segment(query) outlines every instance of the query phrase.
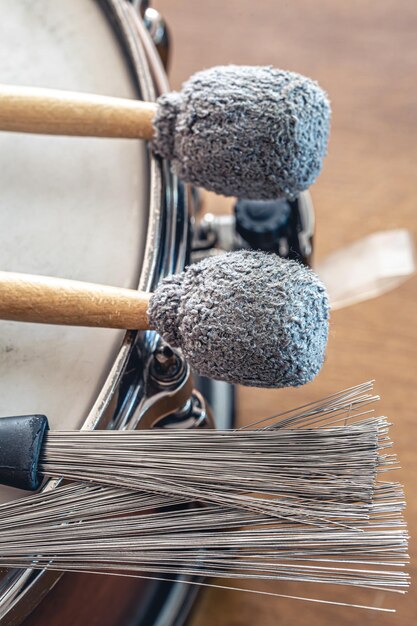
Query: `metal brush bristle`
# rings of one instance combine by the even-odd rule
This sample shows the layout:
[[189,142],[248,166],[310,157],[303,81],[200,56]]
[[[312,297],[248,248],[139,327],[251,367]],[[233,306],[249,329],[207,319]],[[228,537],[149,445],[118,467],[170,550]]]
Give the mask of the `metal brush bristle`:
[[384,452],[390,445],[387,419],[369,415],[364,405],[375,400],[369,382],[288,413],[256,424],[263,428],[234,431],[165,431],[73,433],[49,433],[42,467],[51,474],[106,483],[69,485],[0,506],[0,567],[23,567],[119,574],[144,577],[188,575],[233,579],[315,582],[405,592],[410,580],[401,568],[407,563],[407,530],[402,515],[404,496],[400,484],[380,481],[379,474],[397,467],[395,456]]
[[[186,500],[247,509],[256,512],[299,522],[317,524],[367,518],[377,473],[396,464],[395,456],[381,456],[381,450],[390,446],[387,420],[382,417],[364,417],[363,407],[377,398],[368,393],[370,382],[340,393],[292,412],[283,419],[281,415],[269,419],[270,424],[261,428],[229,431],[171,430],[129,431],[80,431],[48,433],[41,461],[41,471],[49,476],[129,488]],[[360,422],[352,422],[360,410]]]
[[147,496],[133,491],[84,484],[61,487],[49,494],[35,496],[0,507],[0,566],[5,567],[28,567],[70,571],[125,574],[134,576],[189,575],[213,576],[230,580],[243,579],[308,582],[317,582],[391,591],[404,591],[409,585],[408,575],[400,569],[407,561],[407,531],[401,515],[403,494],[400,485],[384,483],[375,485],[375,495],[368,522],[350,522],[349,528],[321,527],[312,528],[301,524],[280,522],[273,518],[236,509],[224,509],[212,506],[175,510],[165,498]]

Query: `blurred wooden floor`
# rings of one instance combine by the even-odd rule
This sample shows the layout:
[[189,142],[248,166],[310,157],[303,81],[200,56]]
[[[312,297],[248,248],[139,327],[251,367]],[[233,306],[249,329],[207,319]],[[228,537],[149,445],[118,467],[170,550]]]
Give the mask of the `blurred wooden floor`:
[[[154,6],[161,11],[171,28],[174,51],[170,75],[172,86],[176,88],[194,71],[213,65],[230,63],[269,64],[297,71],[317,79],[330,95],[334,112],[330,150],[322,176],[312,190],[317,216],[316,260],[348,243],[377,230],[405,227],[417,234],[417,4],[415,0],[291,0],[226,0],[174,0],[154,0]],[[326,394],[371,378],[376,378],[376,390],[383,395],[379,410],[394,421],[392,432],[402,464],[401,479],[405,484],[408,502],[407,516],[411,534],[411,576],[415,575],[417,564],[417,417],[416,413],[417,359],[417,279],[413,279],[388,295],[333,313],[327,360],[321,374],[313,383],[299,390],[241,390],[239,394],[239,418],[241,423],[318,398]],[[414,626],[417,620],[417,587],[413,587],[406,597],[355,593],[353,599],[398,608],[395,615],[329,607],[235,592],[212,590],[203,591],[190,626],[316,626],[366,624]],[[324,593],[306,586],[274,583],[265,588],[279,592],[303,595]],[[352,595],[348,589],[327,590],[333,600],[349,601]],[[226,201],[218,200],[217,205],[227,206]]]

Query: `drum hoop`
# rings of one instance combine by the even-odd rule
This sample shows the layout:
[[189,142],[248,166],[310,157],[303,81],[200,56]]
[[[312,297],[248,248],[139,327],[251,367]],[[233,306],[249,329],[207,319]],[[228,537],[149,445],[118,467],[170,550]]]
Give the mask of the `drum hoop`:
[[[186,201],[183,188],[170,171],[169,165],[156,158],[148,147],[147,154],[149,177],[149,208],[146,241],[138,288],[150,292],[164,275],[183,269],[186,261],[188,242],[188,224],[186,216]],[[155,101],[162,87],[160,66],[153,53],[153,45],[137,11],[128,0],[95,0],[102,10],[117,38],[130,69],[130,73],[140,98],[146,101]],[[11,570],[2,582],[3,589],[0,596],[0,619],[20,620],[27,616],[58,581],[63,573],[46,570],[21,569]],[[81,428],[91,430],[102,426],[112,401],[120,385],[128,360],[139,341],[151,346],[155,345],[155,333],[127,331],[114,363],[93,406],[90,410]],[[48,481],[42,491],[49,491],[61,484],[58,479]],[[142,42],[145,37],[146,47]],[[153,77],[159,77],[155,82]]]

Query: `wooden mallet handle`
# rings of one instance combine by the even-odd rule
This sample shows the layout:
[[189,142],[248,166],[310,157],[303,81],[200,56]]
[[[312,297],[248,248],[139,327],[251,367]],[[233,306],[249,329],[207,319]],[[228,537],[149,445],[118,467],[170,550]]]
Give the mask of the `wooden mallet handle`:
[[40,88],[5,85],[0,85],[0,130],[7,131],[43,134],[126,138],[153,139],[153,130],[152,121],[156,112],[156,104],[134,100],[81,93]]
[[151,294],[134,290],[56,278],[8,272],[0,272],[0,319],[50,324],[144,330],[149,328],[147,310]]

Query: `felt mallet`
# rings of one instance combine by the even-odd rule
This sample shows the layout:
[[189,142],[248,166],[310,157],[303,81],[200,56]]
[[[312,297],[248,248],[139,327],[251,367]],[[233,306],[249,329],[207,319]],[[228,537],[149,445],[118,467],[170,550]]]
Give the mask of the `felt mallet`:
[[299,74],[268,67],[228,65],[198,72],[185,82],[181,91],[164,94],[154,103],[80,93],[6,85],[0,86],[0,130],[46,134],[106,137],[140,138],[152,141],[155,153],[171,161],[173,171],[183,180],[224,195],[258,199],[268,199],[283,196],[292,198],[312,184],[320,172],[329,134],[330,108],[327,96],[317,83]]
[[156,329],[171,346],[180,348],[192,367],[202,375],[236,384],[264,387],[300,386],[314,378],[323,364],[328,332],[329,304],[325,288],[314,272],[298,263],[260,252],[243,250],[205,259],[187,268],[185,272],[165,278],[153,294],[127,289],[38,276],[0,272],[0,319],[42,323],[134,329]]

